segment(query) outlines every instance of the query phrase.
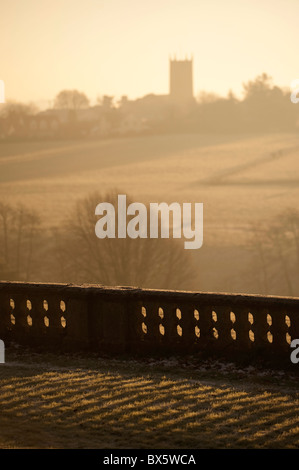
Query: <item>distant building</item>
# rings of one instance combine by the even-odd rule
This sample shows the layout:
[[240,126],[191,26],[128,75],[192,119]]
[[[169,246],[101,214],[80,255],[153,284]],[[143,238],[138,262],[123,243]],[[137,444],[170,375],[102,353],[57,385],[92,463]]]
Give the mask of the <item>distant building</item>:
[[171,128],[171,123],[173,119],[185,117],[187,116],[195,103],[193,92],[193,58],[184,60],[170,59],[169,66],[169,93],[164,95],[148,94],[135,100],[128,100],[127,97],[123,97],[120,103],[122,118],[120,133],[124,134],[134,132],[140,133],[150,129],[157,131],[163,131]]
[[170,59],[170,78],[169,76],[170,83],[169,94],[171,101],[175,104],[183,107],[188,106],[192,104],[194,100],[193,91],[193,59],[178,60],[174,59]]
[[171,132],[182,128],[182,122],[187,129],[196,103],[193,94],[193,59],[178,60],[174,58],[169,60],[169,92],[165,94],[155,94],[151,93],[131,101],[124,95],[116,106],[112,97],[104,96],[102,102],[94,106],[81,109],[64,109],[55,108],[42,111],[33,115],[25,115],[21,113],[13,113],[7,117],[0,115],[0,139],[13,139],[17,138],[32,139],[55,139],[66,138],[122,136],[138,134]]

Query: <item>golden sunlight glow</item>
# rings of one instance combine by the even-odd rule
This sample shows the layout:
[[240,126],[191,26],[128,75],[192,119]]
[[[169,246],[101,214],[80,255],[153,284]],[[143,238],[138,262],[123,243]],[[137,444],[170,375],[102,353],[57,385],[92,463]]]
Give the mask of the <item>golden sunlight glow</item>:
[[52,100],[61,89],[74,88],[84,91],[92,101],[102,94],[120,96],[125,94],[133,98],[149,93],[168,93],[168,56],[176,54],[178,59],[193,53],[194,61],[194,91],[196,96],[201,90],[212,91],[225,96],[230,88],[240,95],[243,82],[265,72],[272,76],[278,86],[288,86],[299,73],[294,49],[297,41],[299,2],[295,0],[276,1],[270,0],[188,0],[184,1],[164,0],[153,0],[149,2],[137,0],[24,0],[1,0],[0,30],[1,61],[0,78],[5,81],[7,98],[26,101]]

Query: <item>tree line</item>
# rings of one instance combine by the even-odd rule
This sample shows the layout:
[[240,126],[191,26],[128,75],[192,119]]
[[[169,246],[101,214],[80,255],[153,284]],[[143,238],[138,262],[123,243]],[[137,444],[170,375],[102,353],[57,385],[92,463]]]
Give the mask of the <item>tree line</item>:
[[[63,90],[55,97],[52,109],[68,110],[70,122],[75,123],[80,110],[98,107],[101,111],[101,115],[108,121],[112,130],[117,128],[127,115],[141,117],[146,123],[146,131],[155,132],[222,132],[226,133],[267,132],[290,132],[296,130],[299,117],[299,106],[294,105],[290,99],[290,90],[281,88],[275,85],[271,77],[265,73],[243,84],[243,93],[242,98],[237,98],[231,90],[225,98],[211,93],[201,92],[191,105],[182,112],[169,100],[158,100],[159,96],[151,95],[135,100],[130,100],[125,95],[118,100],[111,96],[99,96],[96,105],[92,107],[86,94],[77,90]],[[35,114],[37,110],[35,105],[9,102],[2,107],[1,118],[12,124],[22,117]],[[150,101],[152,106],[147,106]]]
[[[117,208],[117,192],[113,191],[104,195],[94,193],[83,199],[77,201],[69,217],[62,226],[45,229],[42,219],[36,211],[20,205],[13,205],[0,202],[0,279],[47,282],[88,283],[111,286],[120,285],[129,285],[152,288],[177,289],[196,289],[198,281],[189,249],[185,250],[181,241],[173,239],[116,239],[98,239],[95,234],[95,207],[101,199],[110,202]],[[129,197],[128,203],[134,202]]]

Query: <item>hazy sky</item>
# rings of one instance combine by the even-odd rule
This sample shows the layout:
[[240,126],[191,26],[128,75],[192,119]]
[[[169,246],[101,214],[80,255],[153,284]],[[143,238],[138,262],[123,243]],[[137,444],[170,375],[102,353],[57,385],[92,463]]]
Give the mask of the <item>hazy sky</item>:
[[289,86],[291,80],[299,77],[298,42],[299,0],[43,0],[1,0],[0,11],[0,43],[1,49],[0,78],[6,82],[6,98],[27,101],[52,100],[61,89],[76,88],[83,91],[92,99],[104,94],[119,96],[125,94],[132,98],[149,93],[168,93],[168,54],[176,54],[178,59],[192,53],[194,57],[194,88],[195,94],[202,90],[216,92],[224,96],[231,87],[238,95],[242,89],[242,83],[263,72],[269,73],[278,85]]

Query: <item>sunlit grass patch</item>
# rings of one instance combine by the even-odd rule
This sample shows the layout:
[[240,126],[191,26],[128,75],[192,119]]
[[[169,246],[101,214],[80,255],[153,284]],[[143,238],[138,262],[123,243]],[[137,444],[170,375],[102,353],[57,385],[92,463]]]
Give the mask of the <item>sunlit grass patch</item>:
[[185,371],[160,373],[153,368],[146,372],[132,362],[105,360],[105,366],[93,367],[84,368],[73,360],[69,369],[58,365],[11,364],[0,369],[1,398],[0,403],[0,447],[87,448],[160,448],[299,447],[299,397],[295,390],[269,384],[264,390],[260,384],[255,385],[250,381],[231,381],[221,374],[210,379],[191,379]]

